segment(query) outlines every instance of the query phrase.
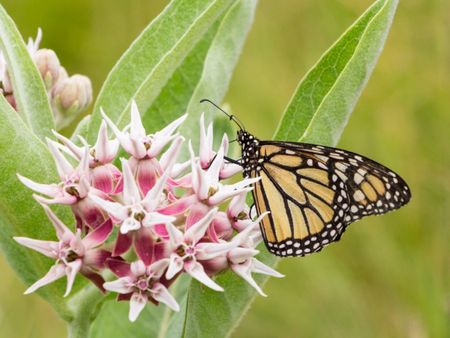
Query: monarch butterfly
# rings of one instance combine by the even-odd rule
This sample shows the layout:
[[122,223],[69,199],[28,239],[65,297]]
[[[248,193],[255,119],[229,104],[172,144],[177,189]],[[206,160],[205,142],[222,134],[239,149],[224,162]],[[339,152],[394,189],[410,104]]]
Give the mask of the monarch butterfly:
[[268,211],[269,215],[262,219],[260,226],[264,241],[269,251],[278,256],[303,256],[317,252],[329,244],[339,240],[349,224],[365,216],[382,214],[399,208],[407,203],[411,197],[410,189],[401,177],[386,167],[361,155],[340,149],[304,143],[277,141],[261,141],[243,129],[241,124],[233,115],[229,115],[209,100],[201,100],[211,102],[238,125],[237,140],[242,150],[242,159],[236,162],[242,166],[244,177],[262,177],[254,186],[253,197],[257,213],[261,214]]

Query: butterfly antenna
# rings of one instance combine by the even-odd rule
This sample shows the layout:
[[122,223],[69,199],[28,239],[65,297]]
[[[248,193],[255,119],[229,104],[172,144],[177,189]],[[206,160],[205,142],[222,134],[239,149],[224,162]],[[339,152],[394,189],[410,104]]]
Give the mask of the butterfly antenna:
[[224,110],[216,104],[210,100],[208,99],[203,99],[199,101],[202,103],[206,102],[209,103],[222,112],[240,128],[238,129],[245,130],[242,123],[241,122],[235,115],[231,115]]

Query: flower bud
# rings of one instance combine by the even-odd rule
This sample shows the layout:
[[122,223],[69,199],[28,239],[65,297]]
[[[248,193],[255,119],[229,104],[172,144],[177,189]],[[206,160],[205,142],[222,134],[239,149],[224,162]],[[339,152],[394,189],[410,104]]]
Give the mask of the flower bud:
[[92,98],[92,87],[90,79],[85,76],[76,74],[70,77],[60,79],[56,84],[53,90],[53,97],[54,103],[59,112],[65,115],[72,115],[84,111],[91,102]]
[[33,57],[35,63],[39,71],[44,82],[45,86],[47,90],[51,89],[58,79],[60,71],[61,66],[58,58],[56,54],[53,50],[47,49],[41,49],[36,51]]

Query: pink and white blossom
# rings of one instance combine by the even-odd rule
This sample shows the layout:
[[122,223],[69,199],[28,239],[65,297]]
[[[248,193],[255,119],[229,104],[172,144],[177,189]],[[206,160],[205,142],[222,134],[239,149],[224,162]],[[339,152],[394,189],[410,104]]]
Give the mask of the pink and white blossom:
[[18,243],[39,252],[44,255],[55,260],[55,264],[51,268],[45,276],[36,282],[25,291],[25,295],[31,293],[39,288],[67,275],[66,297],[70,293],[77,273],[81,273],[91,280],[100,287],[102,287],[103,277],[97,272],[103,269],[106,260],[111,254],[98,246],[104,243],[111,233],[113,228],[111,220],[107,220],[93,231],[83,238],[81,236],[81,229],[77,229],[75,233],[70,230],[50,209],[47,205],[42,205],[55,230],[59,241],[53,241],[33,239],[25,237],[13,237]]
[[[229,144],[226,134],[217,150],[213,148],[213,124],[205,126],[203,114],[200,120],[200,152],[196,155],[189,141],[189,161],[178,163],[178,155],[185,140],[176,131],[187,116],[182,116],[154,134],[146,134],[136,103],[132,102],[130,124],[121,131],[103,112],[103,119],[95,145],[91,146],[81,137],[81,147],[64,136],[54,132],[60,143],[47,139],[47,145],[54,158],[60,182],[47,184],[38,183],[19,175],[19,179],[36,193],[33,197],[42,204],[57,233],[58,241],[46,241],[16,236],[16,241],[55,260],[55,264],[45,276],[30,287],[26,292],[31,292],[62,277],[67,276],[66,296],[71,291],[77,273],[83,274],[101,288],[118,293],[118,300],[130,301],[129,320],[135,321],[148,302],[165,304],[176,312],[181,308],[168,290],[181,274],[187,274],[213,290],[225,291],[213,278],[225,270],[231,270],[257,290],[262,295],[266,296],[252,275],[258,273],[278,277],[283,276],[256,258],[259,252],[256,248],[262,239],[258,224],[266,214],[254,218],[245,200],[259,178],[247,178],[229,183],[224,180],[241,171],[238,161],[229,160],[226,156]],[[78,225],[73,232],[59,220],[49,208],[49,204],[65,204],[71,207]],[[104,282],[101,272],[107,268],[119,278]],[[130,157],[120,159],[120,169],[115,165],[120,146]],[[108,137],[107,126],[113,130],[113,138]],[[112,231],[116,225],[118,232]]]

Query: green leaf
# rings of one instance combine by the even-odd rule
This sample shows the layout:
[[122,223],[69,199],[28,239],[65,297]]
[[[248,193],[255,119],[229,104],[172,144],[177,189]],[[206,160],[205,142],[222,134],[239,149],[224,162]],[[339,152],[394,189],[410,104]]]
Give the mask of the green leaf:
[[139,36],[121,58],[109,75],[100,93],[95,105],[90,125],[88,139],[93,142],[101,120],[100,110],[101,106],[112,120],[123,127],[129,119],[129,109],[132,99],[136,100],[140,109],[145,112],[154,101],[174,72],[190,51],[216,20],[231,4],[233,0],[174,0],[169,5]]
[[12,84],[18,111],[26,123],[38,137],[42,138],[51,135],[51,129],[54,129],[54,121],[52,112],[44,85],[40,75],[26,47],[24,42],[13,21],[8,15],[3,7],[0,4],[0,46],[8,65],[8,70]]
[[321,58],[315,66],[311,69],[300,83],[286,110],[276,133],[276,139],[296,140],[327,145],[335,145],[339,138],[360,95],[371,74],[381,52],[394,16],[398,0],[381,0],[375,2],[338,40]]
[[[300,84],[284,115],[275,137],[279,139],[296,140],[300,138],[305,141],[335,145],[352,111],[358,97],[381,51],[395,11],[397,1],[384,0],[376,2],[333,46],[321,59]],[[250,286],[233,274],[229,272],[218,277],[217,282],[226,289],[224,293],[218,293],[201,286],[196,282],[192,283],[189,293],[183,337],[222,337],[229,336],[249,307],[256,293]],[[261,253],[257,258],[270,266],[275,266],[279,259],[267,253],[265,248],[261,246]],[[269,278],[265,276],[256,276],[256,281],[261,285]]]
[[[42,183],[58,181],[53,159],[43,142],[36,137],[2,96],[0,96],[0,155],[2,159],[0,163],[0,178],[2,182],[0,186],[0,246],[7,260],[25,283],[29,286],[45,274],[54,261],[30,249],[24,248],[13,240],[13,236],[23,236],[45,240],[48,239],[55,240],[54,230],[38,203],[32,197],[32,191],[24,186],[18,179],[16,175],[18,173],[31,179]],[[58,283],[53,283],[43,288],[39,292],[64,318],[68,315],[62,295],[64,294],[65,282],[62,280]],[[65,208],[66,213],[59,214],[69,220],[69,210]]]

